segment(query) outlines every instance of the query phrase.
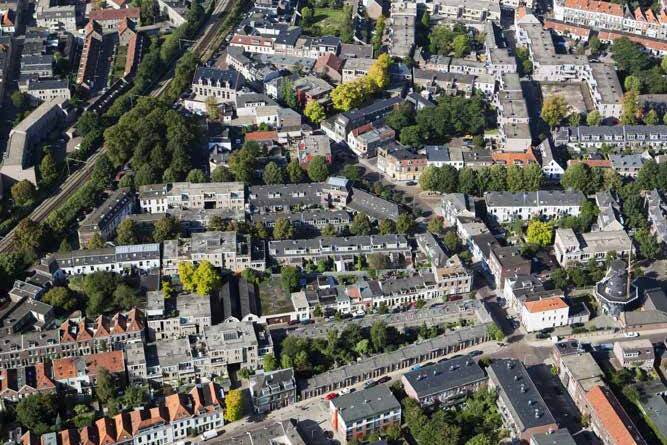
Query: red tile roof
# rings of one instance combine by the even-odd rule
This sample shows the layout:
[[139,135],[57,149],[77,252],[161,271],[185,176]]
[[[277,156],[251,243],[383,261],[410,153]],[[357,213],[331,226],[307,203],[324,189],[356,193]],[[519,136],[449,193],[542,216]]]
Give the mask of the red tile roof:
[[277,131],[273,130],[269,131],[260,131],[250,132],[245,134],[245,141],[254,141],[258,142],[267,141],[277,141],[278,137]]
[[341,72],[344,61],[339,58],[331,53],[326,53],[318,58],[313,69],[318,72],[321,68],[327,67],[337,72]]
[[564,6],[568,8],[576,9],[617,16],[619,17],[623,17],[623,9],[622,5],[605,1],[587,0],[565,0]]
[[78,377],[78,369],[77,365],[80,360],[85,360],[85,373],[92,377],[96,376],[99,368],[104,368],[111,373],[121,373],[125,371],[124,354],[122,351],[108,351],[84,356],[63,358],[61,359],[54,359],[52,363],[53,369],[53,376],[55,380],[64,380]]
[[[599,40],[607,42],[612,42],[619,38],[624,37],[649,49],[661,52],[667,52],[667,42],[665,41],[623,32],[607,31],[599,31]],[[667,14],[662,10],[660,19],[662,23],[667,23]]]
[[532,301],[525,301],[524,304],[529,313],[537,313],[567,308],[568,306],[562,298],[558,297],[550,297]]
[[610,388],[597,385],[586,394],[587,401],[591,409],[591,417],[595,416],[599,427],[618,445],[646,445],[646,443],[641,435],[610,389]]
[[534,154],[532,148],[529,148],[525,151],[521,152],[517,152],[497,150],[492,152],[492,158],[495,162],[499,163],[503,163],[507,165],[526,165],[530,163],[537,163],[537,159]]
[[101,9],[95,10],[90,12],[89,17],[89,21],[109,21],[114,20],[119,21],[125,18],[139,20],[140,16],[140,9],[135,7],[130,8],[118,9]]
[[552,19],[545,19],[544,26],[545,29],[550,29],[562,34],[563,33],[568,33],[574,35],[587,40],[589,38],[591,30],[587,27],[575,25]]

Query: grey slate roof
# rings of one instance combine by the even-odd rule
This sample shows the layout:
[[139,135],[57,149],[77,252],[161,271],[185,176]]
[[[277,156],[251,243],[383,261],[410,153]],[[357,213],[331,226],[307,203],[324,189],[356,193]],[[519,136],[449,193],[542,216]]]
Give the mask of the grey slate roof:
[[517,359],[499,359],[493,361],[488,369],[489,377],[500,389],[499,395],[510,412],[513,420],[521,431],[557,423],[523,364]]
[[540,433],[533,435],[532,441],[534,442],[534,445],[577,445],[573,438],[569,432],[565,427],[550,433]]
[[205,83],[211,82],[212,84],[229,82],[230,88],[236,90],[240,90],[243,85],[243,78],[240,73],[239,73],[233,69],[222,69],[207,67],[198,67],[193,78],[193,83],[197,83],[201,81]]
[[549,206],[578,206],[586,198],[580,191],[565,191],[551,190],[549,191],[541,190],[536,192],[520,192],[516,193],[508,192],[489,192],[485,193],[485,199],[487,207],[526,207]]
[[333,399],[332,403],[348,426],[357,421],[371,418],[382,413],[400,410],[401,405],[386,385],[377,385],[377,386],[348,394]]
[[479,365],[474,361],[472,356],[468,355],[454,358],[413,371],[404,374],[404,377],[415,391],[418,397],[421,398],[439,394],[446,391],[486,380],[487,376]]
[[397,204],[393,203],[357,188],[352,188],[352,196],[350,202],[346,205],[352,210],[363,213],[374,219],[385,219],[396,220],[399,215],[399,209]]

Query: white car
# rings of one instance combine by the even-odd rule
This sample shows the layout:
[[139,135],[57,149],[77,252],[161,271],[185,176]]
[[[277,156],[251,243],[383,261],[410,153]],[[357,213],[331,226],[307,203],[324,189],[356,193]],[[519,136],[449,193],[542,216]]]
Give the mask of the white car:
[[638,337],[639,335],[639,333],[637,332],[626,332],[625,331],[624,336],[630,338]]

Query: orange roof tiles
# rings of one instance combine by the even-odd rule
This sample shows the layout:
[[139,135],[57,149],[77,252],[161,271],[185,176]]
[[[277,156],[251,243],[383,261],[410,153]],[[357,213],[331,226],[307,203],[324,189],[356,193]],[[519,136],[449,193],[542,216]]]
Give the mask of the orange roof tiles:
[[343,64],[343,60],[342,60],[332,53],[327,53],[320,56],[316,61],[314,68],[316,71],[326,66],[334,70],[334,71],[341,72]]
[[537,163],[537,159],[534,154],[532,148],[528,148],[525,152],[514,152],[498,150],[492,152],[492,159],[496,162],[503,163],[507,165],[526,165],[530,163]]
[[186,397],[182,394],[173,394],[166,397],[165,402],[170,421],[178,420],[183,418],[190,417],[191,413],[185,405],[187,404]]
[[36,385],[36,390],[44,390],[55,389],[55,383],[51,379],[46,371],[46,363],[39,363],[35,365]]
[[273,43],[271,39],[260,36],[252,36],[235,34],[232,38],[230,42],[231,45],[245,45],[260,46],[269,47],[273,45]]
[[116,9],[101,9],[95,10],[90,12],[89,17],[89,21],[104,21],[115,20],[119,21],[125,18],[129,18],[138,20],[140,17],[140,9],[135,7],[130,8]]
[[552,19],[545,19],[544,24],[544,29],[551,29],[557,32],[562,33],[566,32],[580,37],[588,40],[591,30],[583,26],[580,26]]
[[97,426],[99,441],[99,445],[112,445],[116,442],[115,427],[114,422],[110,419],[105,417],[98,419],[95,423],[96,428]]
[[273,130],[271,131],[258,131],[250,132],[245,134],[245,141],[256,141],[258,142],[263,141],[274,141],[278,139],[278,135],[277,131]]
[[647,21],[645,16],[640,7],[639,6],[635,9],[634,13],[635,19],[638,21]]
[[525,301],[524,304],[529,313],[537,313],[562,309],[568,308],[568,306],[562,298],[558,297],[551,297],[538,300],[530,301]]
[[60,445],[79,445],[79,436],[77,430],[73,429],[65,430],[59,432],[59,441]]
[[586,394],[587,401],[592,411],[590,415],[595,416],[599,425],[612,439],[617,445],[645,445],[646,443],[610,389],[597,385]]
[[568,8],[583,10],[622,17],[624,16],[623,11],[623,7],[619,4],[604,1],[588,0],[565,0],[564,6]]
[[52,363],[54,380],[63,380],[77,378],[79,371],[78,364],[80,360],[85,360],[85,370],[80,370],[90,376],[96,376],[99,368],[105,368],[111,373],[121,373],[125,371],[124,355],[122,351],[107,351],[109,352],[98,353],[85,356],[54,359]]
[[[599,31],[599,37],[601,41],[610,41],[612,42],[621,37],[625,37],[632,41],[641,45],[648,49],[650,49],[661,52],[667,52],[667,42],[665,41],[623,32],[605,31]],[[661,23],[667,23],[667,15],[662,10],[660,19]]]

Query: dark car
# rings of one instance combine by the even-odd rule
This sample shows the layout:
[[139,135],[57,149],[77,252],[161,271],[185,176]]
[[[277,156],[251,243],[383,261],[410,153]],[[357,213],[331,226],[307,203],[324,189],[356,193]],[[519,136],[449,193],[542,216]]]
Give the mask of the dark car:
[[388,382],[391,381],[391,377],[387,376],[384,376],[380,378],[375,382],[378,384],[383,384]]
[[377,382],[373,380],[368,380],[363,384],[363,388],[366,389],[373,387],[377,385]]

